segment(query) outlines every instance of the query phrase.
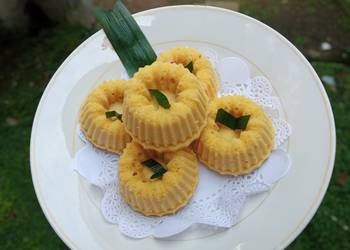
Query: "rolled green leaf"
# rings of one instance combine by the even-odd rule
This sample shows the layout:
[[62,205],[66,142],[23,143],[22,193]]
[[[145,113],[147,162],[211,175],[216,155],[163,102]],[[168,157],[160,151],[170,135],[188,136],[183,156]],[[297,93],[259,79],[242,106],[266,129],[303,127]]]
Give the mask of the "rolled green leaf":
[[237,119],[236,128],[237,129],[245,130],[247,126],[248,122],[250,118],[250,115],[244,115],[246,116],[242,116]]
[[165,169],[164,171],[155,173],[149,178],[152,179],[153,179],[162,177],[163,175],[166,171]]
[[215,122],[218,122],[234,130],[235,128],[236,130],[236,125],[237,121],[235,117],[234,117],[229,113],[224,110],[225,109],[220,108],[217,112],[217,113],[216,117]]
[[96,15],[97,19],[102,26],[104,31],[125,68],[131,78],[134,74],[141,67],[152,64],[157,58],[156,54],[148,41],[138,25],[130,13],[121,0],[118,0],[112,10],[107,11],[100,9],[96,10]]
[[149,90],[151,94],[157,101],[159,105],[166,109],[169,109],[170,108],[170,104],[167,98],[163,93],[156,89],[149,89]]
[[109,119],[115,118],[121,120],[122,118],[122,114],[120,114],[116,111],[107,111],[106,113],[105,111],[106,118]]
[[218,109],[215,121],[216,122],[220,123],[232,129],[233,130],[239,129],[241,130],[245,130],[247,126],[250,116],[251,115],[247,115],[243,116],[237,118],[232,115],[228,112],[221,108],[219,109]]
[[185,68],[187,68],[192,74],[193,70],[193,62],[191,61],[190,63],[185,66]]
[[150,168],[154,173],[150,178],[151,179],[162,177],[165,172],[167,172],[167,169],[162,166],[161,164],[156,161],[152,159],[148,159],[148,160],[142,162],[142,164]]

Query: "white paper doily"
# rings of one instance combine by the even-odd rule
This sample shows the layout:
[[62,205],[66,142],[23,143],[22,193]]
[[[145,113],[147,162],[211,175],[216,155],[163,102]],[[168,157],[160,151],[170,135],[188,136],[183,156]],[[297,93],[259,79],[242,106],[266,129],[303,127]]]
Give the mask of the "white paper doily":
[[[217,72],[221,82],[219,95],[241,95],[249,97],[263,107],[272,120],[275,131],[275,149],[262,167],[250,174],[238,177],[224,176],[217,174],[200,163],[199,183],[192,198],[186,206],[173,215],[158,217],[147,217],[131,209],[123,200],[119,193],[117,175],[117,168],[119,156],[96,148],[86,140],[79,127],[77,131],[84,145],[75,155],[73,168],[90,183],[99,187],[104,193],[101,203],[101,210],[104,217],[109,223],[118,224],[121,233],[136,238],[143,238],[148,236],[167,237],[183,231],[193,224],[199,223],[226,228],[233,226],[238,221],[242,207],[249,196],[269,190],[270,186],[284,176],[288,171],[291,163],[289,157],[283,150],[279,149],[291,134],[291,127],[280,115],[280,106],[279,99],[273,95],[271,83],[263,76],[250,77],[249,67],[243,60],[237,57],[229,57],[219,60],[215,50],[204,48],[197,48],[209,58]],[[126,73],[122,73],[121,78],[127,78]]]

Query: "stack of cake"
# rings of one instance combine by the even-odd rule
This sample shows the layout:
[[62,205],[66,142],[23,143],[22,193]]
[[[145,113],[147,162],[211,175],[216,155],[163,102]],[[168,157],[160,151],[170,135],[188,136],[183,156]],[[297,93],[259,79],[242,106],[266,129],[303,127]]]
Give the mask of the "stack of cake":
[[107,80],[91,92],[80,109],[80,125],[87,139],[97,147],[121,155],[118,168],[119,188],[124,199],[133,209],[146,215],[161,216],[175,212],[189,201],[198,183],[198,163],[197,158],[212,170],[225,175],[239,175],[248,173],[259,167],[268,157],[273,147],[274,139],[274,132],[271,121],[260,107],[252,101],[242,96],[229,96],[217,98],[218,82],[215,71],[208,59],[195,49],[187,48],[175,48],[162,53],[154,63],[141,69],[129,80]]

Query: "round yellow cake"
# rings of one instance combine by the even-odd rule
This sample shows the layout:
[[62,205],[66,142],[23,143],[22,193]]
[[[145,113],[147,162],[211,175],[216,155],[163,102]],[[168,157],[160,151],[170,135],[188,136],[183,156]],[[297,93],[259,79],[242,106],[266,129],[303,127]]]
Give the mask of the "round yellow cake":
[[111,152],[120,153],[125,148],[126,144],[132,140],[130,136],[126,131],[122,120],[118,119],[107,119],[105,113],[108,111],[117,111],[118,113],[122,113],[122,106],[124,95],[124,91],[127,81],[121,80],[109,80],[111,81],[106,81],[92,91],[86,99],[80,110],[79,117],[80,125],[83,132],[88,140],[97,147]]
[[[145,150],[137,143],[131,141],[126,147],[119,161],[118,173],[120,193],[127,204],[128,204],[135,210],[142,213],[147,216],[160,216],[174,213],[180,208],[187,204],[193,193],[198,183],[198,165],[196,157],[193,151],[188,148],[174,152],[160,153]],[[149,159],[153,159],[163,165],[167,170],[162,177],[154,179],[149,178],[154,174],[151,169],[141,163]]]
[[[191,142],[199,137],[200,133],[207,123],[208,104],[204,91],[198,83],[198,79],[181,65],[160,62],[156,62],[151,65],[140,69],[135,75],[126,88],[123,106],[123,119],[126,129],[133,139],[147,149],[155,150],[159,152],[170,151],[174,151],[188,146]],[[170,103],[170,108],[166,109],[159,105],[155,98],[150,93],[149,89],[156,89],[162,92],[166,96]]]
[[[274,146],[274,130],[271,121],[262,108],[248,98],[241,96],[226,96],[215,100],[210,104],[209,109],[208,125],[203,131],[200,138],[195,145],[195,150],[200,160],[211,169],[221,174],[230,175],[240,175],[249,173],[258,168],[269,156]],[[217,112],[221,107],[235,117],[239,117],[243,115],[251,115],[245,130],[233,130],[219,123],[215,122]]]
[[166,51],[160,54],[156,61],[169,62],[179,64],[186,66],[192,62],[193,64],[193,74],[199,79],[201,84],[205,91],[210,101],[217,97],[218,83],[217,76],[209,60],[197,50],[192,48],[181,47],[177,47]]

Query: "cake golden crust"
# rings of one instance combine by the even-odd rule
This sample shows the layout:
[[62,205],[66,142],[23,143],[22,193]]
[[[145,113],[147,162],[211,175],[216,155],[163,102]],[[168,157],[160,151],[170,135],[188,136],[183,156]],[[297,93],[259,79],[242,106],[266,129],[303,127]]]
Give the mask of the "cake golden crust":
[[219,87],[217,76],[209,60],[197,50],[192,48],[182,47],[178,47],[162,52],[157,59],[157,61],[166,62],[176,63],[177,64],[181,64],[185,66],[192,62],[193,64],[193,74],[199,79],[202,86],[206,93],[206,94],[210,101],[217,97],[218,85]]
[[[198,83],[198,79],[181,65],[169,63],[156,62],[151,65],[140,69],[128,85],[125,92],[125,96],[123,106],[123,118],[126,129],[133,139],[147,149],[155,150],[161,152],[170,151],[174,151],[188,146],[191,142],[199,137],[201,131],[205,126],[207,122],[208,104],[204,91]],[[158,89],[167,96],[171,106],[169,109],[162,108],[155,100],[155,98],[150,94],[149,89]]]
[[[119,161],[118,173],[119,183],[119,189],[124,201],[135,210],[142,213],[147,216],[161,216],[174,213],[180,208],[187,204],[193,193],[198,183],[198,165],[196,157],[193,151],[187,148],[174,152],[160,153],[145,150],[137,143],[131,142],[126,147]],[[161,178],[149,179],[153,173],[150,169],[142,164],[142,162],[151,158],[162,164],[167,170]]]
[[88,140],[97,147],[115,153],[121,153],[127,143],[131,141],[131,138],[125,129],[123,122],[118,119],[107,119],[105,112],[111,110],[115,110],[119,113],[121,113],[125,86],[128,81],[120,80],[111,80],[104,82],[93,90],[86,99],[80,110],[79,119],[81,129]]
[[[271,121],[267,116],[261,107],[246,97],[240,96],[226,96],[215,100],[210,104],[209,109],[208,125],[203,131],[199,139],[195,144],[195,149],[200,160],[211,169],[221,174],[230,175],[240,175],[249,173],[258,168],[268,157],[273,149],[274,141],[274,130]],[[215,122],[217,110],[222,108],[236,117],[244,115],[250,115],[249,121],[245,130],[241,131],[235,131],[225,126]]]

